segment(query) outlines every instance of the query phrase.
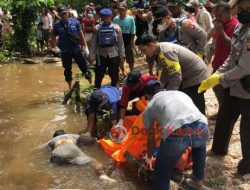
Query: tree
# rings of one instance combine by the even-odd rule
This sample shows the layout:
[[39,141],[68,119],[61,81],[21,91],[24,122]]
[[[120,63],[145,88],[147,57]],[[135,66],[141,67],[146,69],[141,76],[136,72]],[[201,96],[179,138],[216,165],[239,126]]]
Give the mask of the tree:
[[12,0],[9,5],[11,14],[12,14],[12,20],[14,33],[12,37],[12,51],[16,51],[21,53],[24,54],[30,54],[31,52],[31,42],[34,37],[34,30],[35,22],[37,19],[41,6],[44,6],[50,3],[54,2],[50,0],[31,0],[33,1],[27,0]]
[[32,40],[34,37],[34,32],[35,22],[37,19],[39,11],[42,6],[46,6],[53,3],[55,1],[51,0],[10,0],[0,1],[0,7],[4,7],[2,8],[7,9],[11,12],[12,17],[12,21],[14,33],[11,37],[10,40],[11,41],[9,49],[12,52],[19,52],[22,54],[30,54],[31,52],[31,44]]
[[[14,34],[10,38],[10,47],[7,49],[11,52],[19,52],[22,54],[31,54],[31,46],[35,36],[34,30],[35,26],[35,22],[36,22],[39,15],[39,12],[42,7],[47,7],[53,4],[55,5],[62,4],[68,4],[79,11],[80,11],[82,6],[86,5],[87,3],[94,2],[97,6],[98,4],[104,7],[108,7],[111,0],[0,0],[0,7],[7,9],[11,12]],[[132,4],[130,3],[134,0],[127,0],[128,4]]]

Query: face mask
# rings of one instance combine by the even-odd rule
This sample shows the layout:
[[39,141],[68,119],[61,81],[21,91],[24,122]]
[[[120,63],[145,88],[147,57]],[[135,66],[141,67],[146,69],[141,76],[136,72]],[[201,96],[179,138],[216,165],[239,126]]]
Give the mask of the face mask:
[[238,19],[240,23],[245,24],[250,23],[250,12],[245,10],[243,11],[241,11],[241,12],[237,14]]
[[159,31],[160,32],[161,32],[167,29],[168,26],[165,24],[158,24],[157,28]]

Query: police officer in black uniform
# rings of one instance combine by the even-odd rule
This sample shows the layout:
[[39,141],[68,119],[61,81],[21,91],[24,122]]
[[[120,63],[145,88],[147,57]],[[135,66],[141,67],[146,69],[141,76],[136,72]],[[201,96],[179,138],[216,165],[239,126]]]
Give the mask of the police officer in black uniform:
[[61,20],[60,21],[55,23],[53,29],[52,38],[51,42],[53,47],[57,46],[56,45],[56,37],[59,37],[58,43],[58,47],[61,49],[62,64],[65,70],[64,71],[65,80],[68,84],[70,89],[71,88],[72,80],[72,59],[73,57],[81,71],[85,76],[85,77],[91,84],[91,72],[90,72],[86,61],[82,54],[82,49],[86,51],[88,51],[87,45],[82,31],[79,23],[76,19],[72,18],[69,18],[69,14],[68,9],[64,6],[60,6],[58,9],[59,14],[61,18]]

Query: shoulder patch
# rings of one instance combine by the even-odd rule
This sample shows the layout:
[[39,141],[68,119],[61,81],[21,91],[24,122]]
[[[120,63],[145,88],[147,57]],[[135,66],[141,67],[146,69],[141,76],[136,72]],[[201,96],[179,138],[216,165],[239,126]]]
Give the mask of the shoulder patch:
[[249,51],[250,51],[250,31],[248,31],[246,43],[246,50]]
[[195,25],[194,25],[192,20],[188,19],[187,19],[183,21],[183,24],[186,29],[195,29]]

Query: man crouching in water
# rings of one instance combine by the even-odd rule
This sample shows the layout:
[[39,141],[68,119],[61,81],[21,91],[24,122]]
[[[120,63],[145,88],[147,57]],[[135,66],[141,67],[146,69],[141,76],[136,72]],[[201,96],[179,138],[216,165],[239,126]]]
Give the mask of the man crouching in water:
[[79,165],[83,166],[89,164],[97,171],[100,176],[100,180],[104,180],[114,184],[115,180],[107,176],[105,172],[104,171],[103,166],[101,163],[94,159],[86,155],[78,146],[79,145],[88,145],[96,143],[96,139],[92,137],[81,135],[82,136],[75,134],[66,134],[63,130],[59,130],[54,133],[54,134],[52,139],[48,142],[48,146],[51,151],[51,156],[50,160],[52,163],[61,164],[68,164]]

